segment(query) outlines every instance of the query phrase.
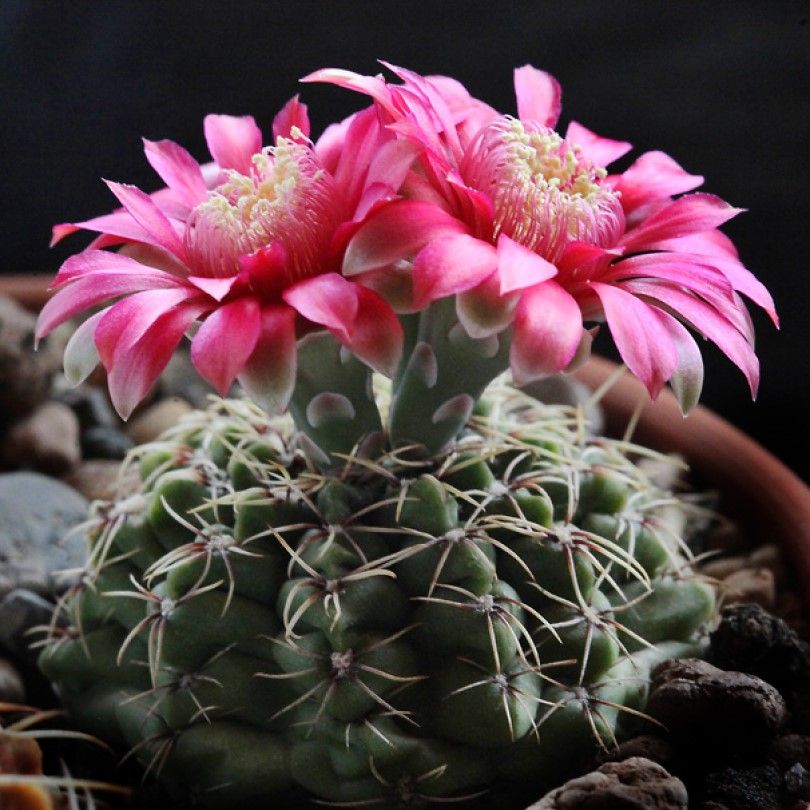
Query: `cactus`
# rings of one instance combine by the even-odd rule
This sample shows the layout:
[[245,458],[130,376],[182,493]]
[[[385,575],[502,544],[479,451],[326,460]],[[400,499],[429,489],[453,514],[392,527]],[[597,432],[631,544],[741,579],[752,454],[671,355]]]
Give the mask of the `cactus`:
[[472,797],[496,784],[553,785],[628,732],[643,713],[650,668],[661,659],[701,651],[701,630],[714,612],[713,590],[691,573],[688,551],[667,517],[676,498],[652,484],[628,443],[586,437],[579,412],[559,406],[542,406],[513,389],[501,388],[476,410],[462,435],[442,453],[422,460],[394,450],[373,458],[352,456],[323,473],[300,452],[290,420],[268,417],[246,400],[216,400],[207,411],[191,414],[160,441],[137,448],[127,463],[138,467],[142,484],[113,503],[95,503],[89,524],[90,550],[84,575],[61,606],[63,625],[53,631],[40,660],[78,726],[136,756],[177,802],[220,808],[253,802],[295,800],[297,790],[330,803],[416,807],[436,799]]

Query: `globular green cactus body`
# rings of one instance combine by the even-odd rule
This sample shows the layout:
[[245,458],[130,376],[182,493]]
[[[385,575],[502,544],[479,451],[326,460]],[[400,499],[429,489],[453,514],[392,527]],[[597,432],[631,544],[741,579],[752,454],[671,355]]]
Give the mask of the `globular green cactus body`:
[[305,794],[329,802],[414,808],[438,799],[470,798],[511,780],[535,788],[558,782],[631,729],[643,711],[651,667],[665,657],[700,653],[702,631],[714,612],[713,590],[692,575],[685,545],[664,517],[676,499],[650,482],[626,443],[587,439],[573,410],[543,406],[507,388],[486,408],[477,408],[465,432],[449,449],[426,461],[401,450],[372,458],[356,456],[325,473],[306,461],[287,422],[269,419],[246,402],[222,401],[189,417],[161,441],[138,449],[129,463],[138,468],[142,484],[115,503],[95,504],[87,569],[65,604],[40,661],[77,723],[121,748],[128,748],[179,802],[219,808],[300,801]]

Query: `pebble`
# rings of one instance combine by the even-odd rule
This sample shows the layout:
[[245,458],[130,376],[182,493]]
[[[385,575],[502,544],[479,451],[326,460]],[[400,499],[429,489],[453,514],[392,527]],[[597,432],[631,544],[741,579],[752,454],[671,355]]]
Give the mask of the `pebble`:
[[800,639],[797,633],[783,620],[769,613],[757,604],[742,604],[728,607],[722,611],[720,624],[710,635],[709,659],[718,667],[744,672],[762,678],[779,689],[789,691],[796,687],[810,683],[810,644]]
[[19,661],[35,664],[39,651],[30,647],[33,639],[29,631],[33,628],[49,625],[53,620],[55,603],[27,589],[17,588],[5,595],[0,601],[0,647]]
[[101,500],[114,500],[119,490],[119,474],[121,466],[117,460],[95,459],[82,462],[63,480],[90,501]]
[[173,397],[158,402],[145,409],[127,428],[126,432],[135,444],[142,444],[156,440],[162,433],[175,425],[181,417],[193,410],[192,406],[186,401],[177,397]]
[[210,404],[209,397],[215,392],[201,377],[192,364],[188,350],[181,350],[175,352],[161,375],[158,386],[160,397],[178,397],[192,404],[195,408],[204,409]]
[[[86,385],[81,385],[77,387],[70,387],[56,393],[54,398],[71,408],[78,418],[82,431],[98,427],[116,427],[122,423],[113,410],[106,393],[101,389]],[[64,384],[69,385],[65,379]]]
[[741,529],[739,525],[731,521],[722,520],[706,534],[704,546],[706,551],[718,551],[729,554],[737,554],[748,551],[751,546],[751,540]]
[[744,569],[748,564],[748,560],[747,556],[736,555],[732,556],[724,556],[712,559],[704,563],[700,567],[700,573],[708,577],[718,580],[723,580],[727,577]]
[[49,593],[63,589],[67,582],[56,574],[63,569],[82,567],[86,556],[85,539],[81,532],[68,531],[87,518],[88,502],[84,497],[65,483],[34,472],[0,473],[0,595],[16,587],[28,587],[37,591]]
[[745,568],[731,574],[723,579],[721,587],[722,597],[725,604],[755,603],[767,609],[772,609],[776,602],[776,585],[773,571],[767,568]]
[[583,408],[588,432],[591,435],[601,435],[604,431],[604,414],[600,405],[596,404],[587,405],[591,399],[592,391],[587,386],[570,376],[562,374],[558,374],[528,384],[521,388],[524,392],[544,403],[551,404],[557,404]]
[[703,794],[707,804],[712,801],[721,807],[726,807],[730,810],[779,810],[782,806],[779,797],[781,775],[775,766],[767,764],[750,768],[729,767],[709,774],[704,778]]
[[81,448],[84,459],[110,459],[121,460],[134,445],[133,440],[116,428],[107,426],[97,426],[86,429],[81,437]]
[[48,402],[14,425],[5,438],[2,451],[5,464],[11,467],[33,469],[58,476],[64,473],[80,461],[81,457],[78,419],[69,407],[59,402]]
[[655,671],[652,689],[646,711],[653,718],[663,724],[676,739],[692,741],[693,753],[699,753],[699,749],[727,754],[737,751],[751,752],[765,747],[787,721],[787,709],[784,699],[773,686],[759,678],[740,672],[725,672],[700,659],[667,660]]
[[810,772],[800,763],[796,763],[783,774],[784,787],[787,793],[796,799],[806,801],[810,800]]
[[683,783],[658,764],[642,757],[634,757],[620,762],[606,763],[597,770],[569,781],[549,793],[538,802],[530,806],[527,810],[618,810],[635,808],[649,810],[688,810],[688,798],[686,788]]
[[642,757],[657,763],[667,769],[677,771],[680,758],[677,751],[670,740],[666,737],[649,734],[644,734],[622,741],[616,748],[612,748],[602,757],[603,761],[622,761],[632,757]]
[[21,676],[12,663],[4,659],[0,658],[0,702],[23,704],[25,701],[25,691]]
[[781,550],[776,544],[766,544],[751,552],[748,558],[750,566],[756,568],[766,568],[772,571],[777,584],[781,584],[788,579],[787,570]]
[[36,318],[11,299],[0,295],[0,425],[4,425],[31,412],[47,396],[54,367],[53,359],[45,348],[40,352],[34,352],[34,331]]
[[773,744],[770,751],[771,756],[783,766],[787,768],[798,762],[810,771],[810,736],[791,733],[779,737]]

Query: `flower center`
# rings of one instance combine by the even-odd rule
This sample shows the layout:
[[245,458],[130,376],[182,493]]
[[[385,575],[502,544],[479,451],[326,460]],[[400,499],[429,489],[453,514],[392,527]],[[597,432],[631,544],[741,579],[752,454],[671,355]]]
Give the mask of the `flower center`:
[[550,261],[557,261],[568,242],[583,241],[605,247],[615,245],[624,230],[624,218],[618,195],[605,184],[606,171],[591,164],[576,147],[550,128],[505,117],[484,128],[462,163],[461,172],[466,183],[490,196],[494,203],[495,217],[493,239],[502,232]]
[[319,166],[310,147],[281,137],[275,147],[267,147],[253,156],[250,173],[246,175],[228,169],[226,179],[210,192],[208,198],[192,211],[187,222],[185,241],[194,275],[210,277],[228,277],[239,273],[238,258],[279,242],[286,252],[285,272],[288,283],[318,273],[332,233],[338,221],[334,179]]

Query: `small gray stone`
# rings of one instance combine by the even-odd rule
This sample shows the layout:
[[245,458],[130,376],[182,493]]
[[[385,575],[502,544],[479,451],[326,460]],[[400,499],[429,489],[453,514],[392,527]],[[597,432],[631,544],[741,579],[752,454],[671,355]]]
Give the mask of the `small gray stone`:
[[3,449],[3,457],[6,465],[15,468],[33,469],[60,476],[81,460],[78,419],[70,408],[59,402],[47,402],[27,417],[14,425],[5,438]]
[[50,387],[50,381],[54,368],[53,357],[45,348],[40,352],[34,352],[34,337],[35,317],[9,298],[0,295],[0,425],[8,424],[11,420],[24,416],[44,400]]
[[21,676],[13,665],[7,660],[0,658],[0,703],[24,704],[25,700],[25,692]]
[[102,426],[98,426],[87,429],[82,435],[81,440],[82,455],[86,459],[108,459],[119,460],[123,459],[134,444],[131,438],[114,427]]
[[187,401],[196,408],[203,409],[208,406],[210,395],[214,392],[210,385],[203,380],[192,364],[188,350],[183,349],[175,352],[161,376],[158,384],[159,394],[162,398],[171,397],[178,397]]
[[56,574],[61,570],[80,567],[85,563],[86,549],[84,534],[70,530],[87,518],[88,502],[83,496],[66,484],[37,473],[15,472],[0,475],[0,595],[15,587],[26,587],[46,593],[62,590],[67,582]]
[[188,402],[177,397],[173,397],[158,402],[148,407],[127,426],[127,434],[137,444],[143,444],[156,440],[163,432],[176,425],[180,418],[194,409]]
[[[121,421],[113,410],[105,390],[87,385],[81,385],[77,387],[70,387],[55,394],[53,398],[71,408],[78,418],[81,429],[85,431],[91,428],[102,427],[113,428],[121,425]],[[69,385],[65,379],[65,385]]]
[[102,500],[106,501],[113,500],[134,491],[140,482],[136,466],[131,466],[122,478],[121,471],[121,463],[115,460],[105,459],[95,459],[82,462],[65,478],[65,482],[85,496],[89,501]]
[[688,796],[684,784],[658,764],[641,757],[632,757],[621,762],[604,764],[598,770],[572,780],[550,792],[538,802],[530,806],[527,810],[688,810]]
[[597,404],[589,404],[592,392],[588,387],[571,376],[563,374],[553,376],[532,382],[522,387],[524,392],[544,403],[551,404],[557,404],[583,408],[588,434],[593,435],[600,435],[604,430],[604,415],[601,407]]
[[0,648],[17,659],[35,663],[39,652],[31,647],[32,642],[37,640],[28,632],[35,628],[50,625],[54,617],[55,603],[29,590],[17,588],[0,599]]

